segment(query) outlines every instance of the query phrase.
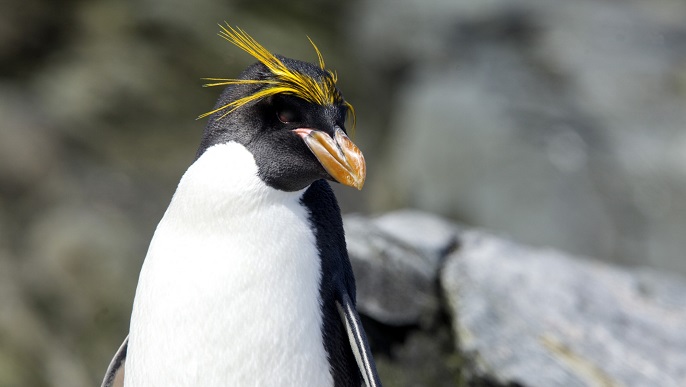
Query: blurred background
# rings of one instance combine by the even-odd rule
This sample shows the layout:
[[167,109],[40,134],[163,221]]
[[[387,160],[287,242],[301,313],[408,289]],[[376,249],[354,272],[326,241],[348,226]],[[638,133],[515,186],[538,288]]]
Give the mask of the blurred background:
[[686,3],[680,0],[385,0],[319,1],[3,0],[0,4],[0,386],[98,386],[108,361],[126,333],[138,272],[150,239],[183,172],[192,161],[205,121],[194,119],[212,107],[221,89],[203,89],[201,77],[233,77],[254,60],[216,35],[222,22],[240,26],[273,52],[298,59],[317,61],[307,35],[317,43],[329,67],[338,71],[340,88],[357,110],[356,142],[365,153],[370,171],[363,192],[337,188],[343,211],[378,214],[405,206],[429,211],[469,225],[487,228],[526,244],[546,246],[625,265],[644,265],[686,274]]

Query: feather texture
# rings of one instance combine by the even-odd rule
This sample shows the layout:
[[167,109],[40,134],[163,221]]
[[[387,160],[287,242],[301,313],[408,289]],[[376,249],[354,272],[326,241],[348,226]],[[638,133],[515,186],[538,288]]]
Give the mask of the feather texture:
[[260,80],[244,79],[204,78],[213,82],[203,85],[206,87],[236,85],[259,85],[263,86],[253,93],[233,101],[201,115],[197,118],[203,118],[222,111],[222,118],[244,105],[277,94],[288,94],[293,95],[315,104],[323,105],[344,104],[354,119],[354,110],[351,104],[345,101],[336,87],[337,77],[336,73],[325,68],[325,64],[322,54],[312,40],[308,38],[314,48],[318,58],[319,66],[324,73],[318,79],[289,68],[275,55],[270,52],[242,29],[231,27],[227,22],[226,26],[220,25],[220,36],[249,54],[265,66],[272,74],[272,78]]

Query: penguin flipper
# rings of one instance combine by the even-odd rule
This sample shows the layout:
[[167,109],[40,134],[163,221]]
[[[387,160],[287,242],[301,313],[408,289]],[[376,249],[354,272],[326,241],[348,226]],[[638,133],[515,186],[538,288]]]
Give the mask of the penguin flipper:
[[127,336],[115,354],[108,367],[102,383],[100,387],[123,387],[124,379],[125,361],[126,361],[128,341],[128,336]]
[[381,387],[381,384],[365,332],[363,328],[358,314],[348,294],[344,291],[339,300],[335,301],[339,314],[343,321],[350,344],[358,366],[366,386],[369,387]]

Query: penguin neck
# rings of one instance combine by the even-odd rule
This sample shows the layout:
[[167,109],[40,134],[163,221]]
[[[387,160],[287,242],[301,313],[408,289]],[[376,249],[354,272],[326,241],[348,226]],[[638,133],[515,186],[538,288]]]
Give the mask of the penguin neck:
[[185,229],[190,225],[197,230],[215,229],[227,221],[227,217],[247,216],[256,211],[261,211],[267,206],[280,205],[294,205],[300,201],[306,189],[292,192],[280,191],[269,186],[259,178],[257,165],[253,156],[243,145],[232,142],[212,146],[205,151],[189,168],[181,179],[164,218],[177,226],[183,225]]

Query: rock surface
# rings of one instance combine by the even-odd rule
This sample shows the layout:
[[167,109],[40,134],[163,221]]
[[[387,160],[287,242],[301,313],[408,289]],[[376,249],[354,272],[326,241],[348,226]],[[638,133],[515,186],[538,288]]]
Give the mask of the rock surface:
[[[406,307],[411,311],[402,322],[419,322],[415,313],[423,313],[420,318],[431,323],[407,328],[401,339],[390,337],[392,351],[380,356],[384,376],[400,386],[412,385],[396,378],[400,369],[425,369],[421,359],[406,356],[407,351],[428,354],[426,336],[433,345],[451,337],[441,334],[441,323],[452,326],[453,348],[434,360],[442,376],[456,378],[450,382],[472,385],[541,387],[568,386],[686,386],[686,287],[686,279],[650,269],[618,267],[552,250],[530,248],[477,230],[466,230],[434,216],[414,211],[402,211],[371,219],[354,216],[345,217],[348,241],[360,291],[360,311],[382,325],[372,325],[374,340],[384,335],[397,335],[392,326],[398,322],[396,311]],[[440,273],[440,286],[432,289],[418,287],[416,277],[430,284]],[[435,374],[414,382],[418,385],[429,385]],[[428,248],[419,252],[417,238],[423,240]],[[384,233],[404,236],[395,240]],[[420,237],[428,233],[438,237]],[[448,348],[443,341],[439,348]]]
[[439,280],[439,273],[445,258],[457,246],[458,226],[444,219],[424,212],[412,210],[402,210],[371,218],[358,215],[349,215],[343,218],[350,258],[356,278],[358,307],[375,355],[378,367],[384,386],[454,386],[458,384],[460,371],[459,359],[455,352],[449,320],[443,308]]
[[438,307],[436,286],[438,271],[446,254],[456,243],[456,235],[455,226],[439,218],[417,211],[401,211],[370,219],[359,216],[347,216],[344,223],[349,252],[358,284],[358,306],[360,311],[380,322],[392,326],[418,324],[423,316],[432,315]]
[[554,251],[528,248],[479,232],[471,231],[460,236],[461,248],[449,258],[442,274],[443,288],[454,319],[453,326],[458,338],[458,345],[476,378],[486,376],[500,384],[517,383],[524,386],[686,386],[686,283],[684,279],[652,271],[614,267]]

